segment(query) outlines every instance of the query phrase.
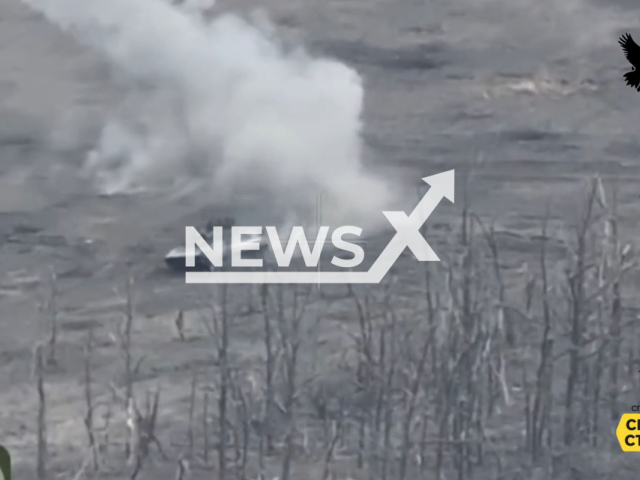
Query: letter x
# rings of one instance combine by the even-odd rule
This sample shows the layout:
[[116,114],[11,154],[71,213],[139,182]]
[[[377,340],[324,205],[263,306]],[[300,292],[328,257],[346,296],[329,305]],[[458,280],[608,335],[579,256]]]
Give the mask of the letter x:
[[426,218],[423,219],[420,211],[417,207],[408,217],[404,212],[398,211],[384,212],[384,214],[397,232],[392,241],[395,244],[394,249],[399,247],[401,251],[408,247],[419,261],[439,261],[438,257],[421,233],[420,229]]

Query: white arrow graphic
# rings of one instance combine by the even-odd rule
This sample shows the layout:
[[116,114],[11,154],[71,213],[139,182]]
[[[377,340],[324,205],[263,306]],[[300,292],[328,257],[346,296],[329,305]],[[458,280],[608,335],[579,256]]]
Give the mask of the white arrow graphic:
[[283,283],[284,284],[329,283],[375,284],[382,280],[405,249],[409,248],[419,261],[439,261],[438,257],[421,234],[420,229],[441,201],[446,198],[453,203],[455,196],[455,178],[454,169],[422,179],[431,187],[408,217],[405,212],[393,211],[383,213],[396,230],[396,234],[367,272],[279,272],[267,271],[233,272],[228,271],[212,272],[186,272],[186,283],[201,283],[218,284],[222,283],[243,284]]

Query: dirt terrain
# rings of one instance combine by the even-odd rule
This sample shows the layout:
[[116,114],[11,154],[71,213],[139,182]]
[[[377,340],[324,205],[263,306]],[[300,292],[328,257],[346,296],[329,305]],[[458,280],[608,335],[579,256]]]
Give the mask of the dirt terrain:
[[[358,301],[372,296],[374,326],[390,307],[378,289],[332,287],[313,292],[302,328],[308,340],[299,352],[299,400],[295,436],[275,434],[278,453],[268,455],[265,479],[282,478],[281,464],[289,446],[294,445],[292,479],[433,478],[532,480],[555,478],[637,478],[638,458],[619,451],[608,404],[596,402],[598,432],[583,443],[562,441],[569,346],[563,271],[572,269],[574,231],[594,177],[600,177],[609,203],[596,207],[611,213],[614,191],[618,243],[634,245],[640,220],[639,155],[640,95],[623,83],[622,74],[630,69],[616,40],[626,30],[640,38],[639,6],[630,1],[544,0],[417,1],[379,0],[270,0],[260,3],[286,39],[304,44],[311,53],[340,59],[360,72],[365,86],[363,129],[366,168],[404,188],[403,208],[413,209],[422,177],[456,168],[456,204],[443,201],[426,226],[431,245],[447,264],[432,270],[441,291],[442,312],[447,312],[451,277],[463,284],[466,246],[460,239],[464,210],[477,217],[473,234],[484,259],[469,277],[486,289],[474,305],[492,319],[505,303],[522,305],[529,272],[541,284],[539,239],[547,217],[549,266],[559,285],[553,292],[558,364],[553,382],[554,401],[547,453],[533,460],[528,452],[523,411],[538,391],[534,389],[542,329],[540,293],[535,295],[534,322],[518,317],[516,343],[495,353],[507,367],[502,386],[490,385],[500,399],[492,417],[482,421],[488,447],[481,463],[473,446],[462,452],[452,446],[436,476],[436,444],[464,444],[455,427],[442,438],[438,420],[443,411],[431,412],[425,466],[417,464],[419,446],[412,444],[408,472],[401,473],[401,453],[357,467],[358,419],[349,424],[335,451],[311,400],[325,382],[346,393],[357,382],[346,379],[360,359]],[[214,215],[232,213],[247,223],[266,224],[274,215],[258,197],[213,204],[203,191],[178,198],[168,191],[105,195],[96,190],[81,168],[113,103],[121,93],[107,61],[18,0],[0,0],[0,441],[13,453],[17,478],[36,478],[38,399],[34,347],[49,340],[53,314],[57,322],[56,359],[44,368],[47,442],[47,478],[89,478],[84,379],[87,332],[93,332],[92,368],[97,424],[103,424],[107,403],[113,411],[111,443],[103,445],[102,478],[126,478],[132,474],[123,454],[126,408],[116,399],[126,384],[119,334],[127,311],[126,281],[133,277],[133,363],[141,361],[133,383],[138,404],[157,387],[161,389],[158,437],[167,458],[153,447],[139,478],[173,478],[179,457],[187,454],[190,390],[194,372],[198,373],[195,458],[190,459],[190,478],[220,478],[218,426],[211,431],[210,458],[203,458],[203,425],[218,423],[221,367],[218,324],[211,319],[221,306],[219,289],[185,285],[183,276],[166,271],[161,257],[183,239],[184,225],[201,225]],[[263,313],[259,288],[229,287],[233,388],[250,393],[263,390]],[[637,373],[637,268],[628,268],[622,288],[626,333],[618,382],[620,413],[640,401]],[[426,308],[423,267],[407,251],[395,269],[394,310],[405,320]],[[492,257],[480,225],[495,228],[503,277],[495,284]],[[227,11],[249,13],[257,4],[241,0],[220,0],[205,16]],[[257,478],[257,432],[244,478]],[[227,478],[240,478],[230,433]],[[418,365],[416,354],[396,362],[409,379]],[[408,387],[386,397],[386,404],[403,403],[396,418],[404,418],[408,400],[397,400]],[[403,451],[402,434],[394,430],[387,451]],[[212,419],[201,418],[204,391],[210,396]],[[183,311],[187,339],[181,341],[174,323]],[[385,243],[389,232],[382,232],[371,244],[371,256]],[[240,417],[235,396],[229,421],[237,427]],[[587,246],[595,253],[603,241],[599,230]],[[416,407],[418,419],[432,395],[426,392]],[[462,396],[442,401],[463,412]],[[292,425],[291,407],[274,424]],[[281,332],[284,365],[291,347]],[[460,384],[482,382],[471,375],[454,381]],[[578,415],[594,415],[590,409],[571,405]],[[425,368],[439,382],[434,363]],[[591,382],[577,396],[590,397]],[[590,276],[586,285],[601,293]],[[612,296],[601,301],[609,309]]]

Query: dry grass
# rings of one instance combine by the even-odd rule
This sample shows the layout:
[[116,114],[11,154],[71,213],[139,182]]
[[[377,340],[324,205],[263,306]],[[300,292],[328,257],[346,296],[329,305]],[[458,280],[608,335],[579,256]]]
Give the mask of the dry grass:
[[[575,225],[554,229],[544,218],[526,260],[519,253],[517,269],[499,231],[465,207],[447,258],[438,264],[419,264],[409,257],[378,287],[220,286],[194,310],[180,312],[176,337],[176,313],[151,319],[137,316],[134,281],[126,279],[121,324],[116,332],[92,326],[84,339],[84,366],[77,395],[86,406],[76,419],[84,425],[84,446],[63,459],[45,453],[62,447],[45,411],[46,369],[54,367],[43,360],[44,344],[37,348],[37,392],[41,392],[38,419],[38,478],[54,478],[60,472],[75,472],[75,478],[175,478],[266,479],[362,479],[403,480],[427,477],[437,479],[559,479],[634,478],[631,459],[620,452],[612,432],[619,417],[638,396],[638,324],[629,296],[636,256],[619,234],[615,191],[607,193],[598,177],[590,182]],[[56,342],[70,341],[75,331],[60,330]],[[63,355],[54,368],[65,368]],[[105,358],[119,359],[116,369]]]

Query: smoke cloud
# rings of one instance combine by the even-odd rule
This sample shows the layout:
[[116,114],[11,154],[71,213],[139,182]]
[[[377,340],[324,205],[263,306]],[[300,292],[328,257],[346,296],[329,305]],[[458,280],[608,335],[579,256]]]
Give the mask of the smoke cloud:
[[364,173],[361,163],[361,114],[364,90],[360,76],[353,69],[335,60],[310,57],[304,49],[285,47],[270,30],[235,15],[223,14],[206,22],[192,7],[205,1],[189,1],[184,9],[161,0],[25,0],[30,6],[86,44],[102,52],[126,82],[126,96],[105,125],[95,149],[87,158],[86,169],[106,193],[113,193],[140,189],[161,188],[174,192],[195,188],[203,195],[215,196],[247,191],[263,190],[281,206],[304,216],[306,207],[315,205],[317,192],[322,192],[325,217],[362,219],[363,214],[379,216],[389,192],[385,183]]

